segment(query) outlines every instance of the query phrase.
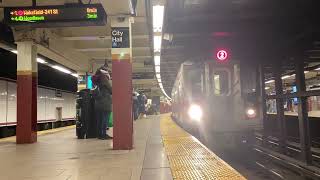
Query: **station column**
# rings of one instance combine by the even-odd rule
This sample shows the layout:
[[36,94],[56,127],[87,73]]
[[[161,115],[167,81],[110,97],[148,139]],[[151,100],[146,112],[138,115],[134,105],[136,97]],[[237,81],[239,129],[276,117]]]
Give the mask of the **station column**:
[[18,144],[33,143],[37,141],[37,70],[37,63],[36,59],[37,55],[37,48],[33,41],[26,41],[22,42],[17,42],[17,48],[18,52],[17,59],[17,118],[16,141]]
[[113,93],[112,97],[113,101],[113,116],[114,120],[113,139],[113,149],[118,150],[129,150],[133,148],[133,130],[132,107],[132,58],[131,25],[131,17],[116,17],[111,19],[111,30],[112,48],[111,52],[112,56],[112,87]]

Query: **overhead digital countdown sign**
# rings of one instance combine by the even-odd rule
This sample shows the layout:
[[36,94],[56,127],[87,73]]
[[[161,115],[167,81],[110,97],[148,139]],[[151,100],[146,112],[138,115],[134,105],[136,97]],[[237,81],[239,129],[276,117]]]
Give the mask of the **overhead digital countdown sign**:
[[5,18],[5,23],[12,26],[19,26],[46,27],[54,27],[77,26],[97,26],[106,24],[107,16],[104,9],[101,4],[88,4],[84,5],[80,4],[73,4],[71,5],[49,6],[27,7],[15,7],[5,8],[4,12]]

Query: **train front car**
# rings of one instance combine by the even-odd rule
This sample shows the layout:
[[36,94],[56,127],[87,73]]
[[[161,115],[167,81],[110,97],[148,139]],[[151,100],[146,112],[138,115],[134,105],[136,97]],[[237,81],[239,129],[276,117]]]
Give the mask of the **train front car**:
[[[200,139],[205,144],[209,144],[218,149],[232,149],[239,148],[239,145],[247,144],[253,136],[253,131],[261,126],[259,119],[258,107],[256,105],[256,97],[255,92],[243,92],[241,86],[242,82],[240,72],[240,65],[235,63],[230,63],[222,64],[211,61],[205,62],[186,62],[182,64],[179,72],[172,92],[173,102],[173,115],[181,126]],[[242,78],[247,79],[248,76]]]
[[174,87],[172,92],[173,104],[173,115],[180,125],[190,132],[195,135],[199,135],[199,127],[203,119],[205,114],[204,109],[206,103],[204,98],[203,89],[203,69],[201,64],[195,64],[190,62],[186,62],[181,65],[180,70],[177,76]]

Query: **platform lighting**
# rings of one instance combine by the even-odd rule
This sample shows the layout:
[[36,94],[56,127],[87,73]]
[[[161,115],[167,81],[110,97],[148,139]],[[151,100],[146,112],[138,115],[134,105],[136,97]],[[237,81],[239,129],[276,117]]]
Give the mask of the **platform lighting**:
[[310,72],[308,71],[304,71],[305,74]]
[[71,75],[77,78],[79,77],[79,75],[75,73],[72,73]]
[[268,80],[270,81],[266,81],[265,84],[267,84],[275,82],[275,80]]
[[18,51],[16,50],[11,50],[12,53],[18,54]]
[[266,90],[270,89],[270,87],[265,87],[265,91]]
[[162,78],[161,77],[161,76],[158,72],[156,75],[157,80],[158,79]]
[[154,60],[155,66],[160,66],[160,56],[156,55],[158,56],[154,56]]
[[44,64],[47,63],[44,59],[38,57],[37,60],[37,62]]
[[63,72],[67,74],[71,74],[71,71],[67,69],[60,66],[55,65],[51,67],[62,72]]
[[160,66],[155,66],[155,69],[156,73],[160,73]]
[[157,6],[153,6],[153,28],[154,32],[162,32],[163,23],[164,15],[164,6],[156,5]]
[[162,37],[160,36],[154,36],[154,52],[160,52],[161,50]]
[[286,76],[282,76],[281,79],[286,79],[292,77],[289,75],[284,75]]

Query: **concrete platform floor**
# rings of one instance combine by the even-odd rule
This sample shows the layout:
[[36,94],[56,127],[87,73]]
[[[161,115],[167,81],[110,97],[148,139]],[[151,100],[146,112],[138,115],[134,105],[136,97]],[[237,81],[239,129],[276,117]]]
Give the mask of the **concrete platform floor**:
[[145,119],[141,119],[134,123],[134,142],[135,146],[134,150],[128,151],[116,151],[112,150],[112,141],[108,140],[89,139],[81,140],[76,139],[75,133],[75,129],[69,129],[57,132],[39,136],[37,143],[26,145],[16,145],[14,141],[7,140],[3,141],[0,140],[0,180],[136,180],[140,179],[145,180],[170,180],[172,178],[167,158],[162,143],[160,132],[160,116],[151,116]]

